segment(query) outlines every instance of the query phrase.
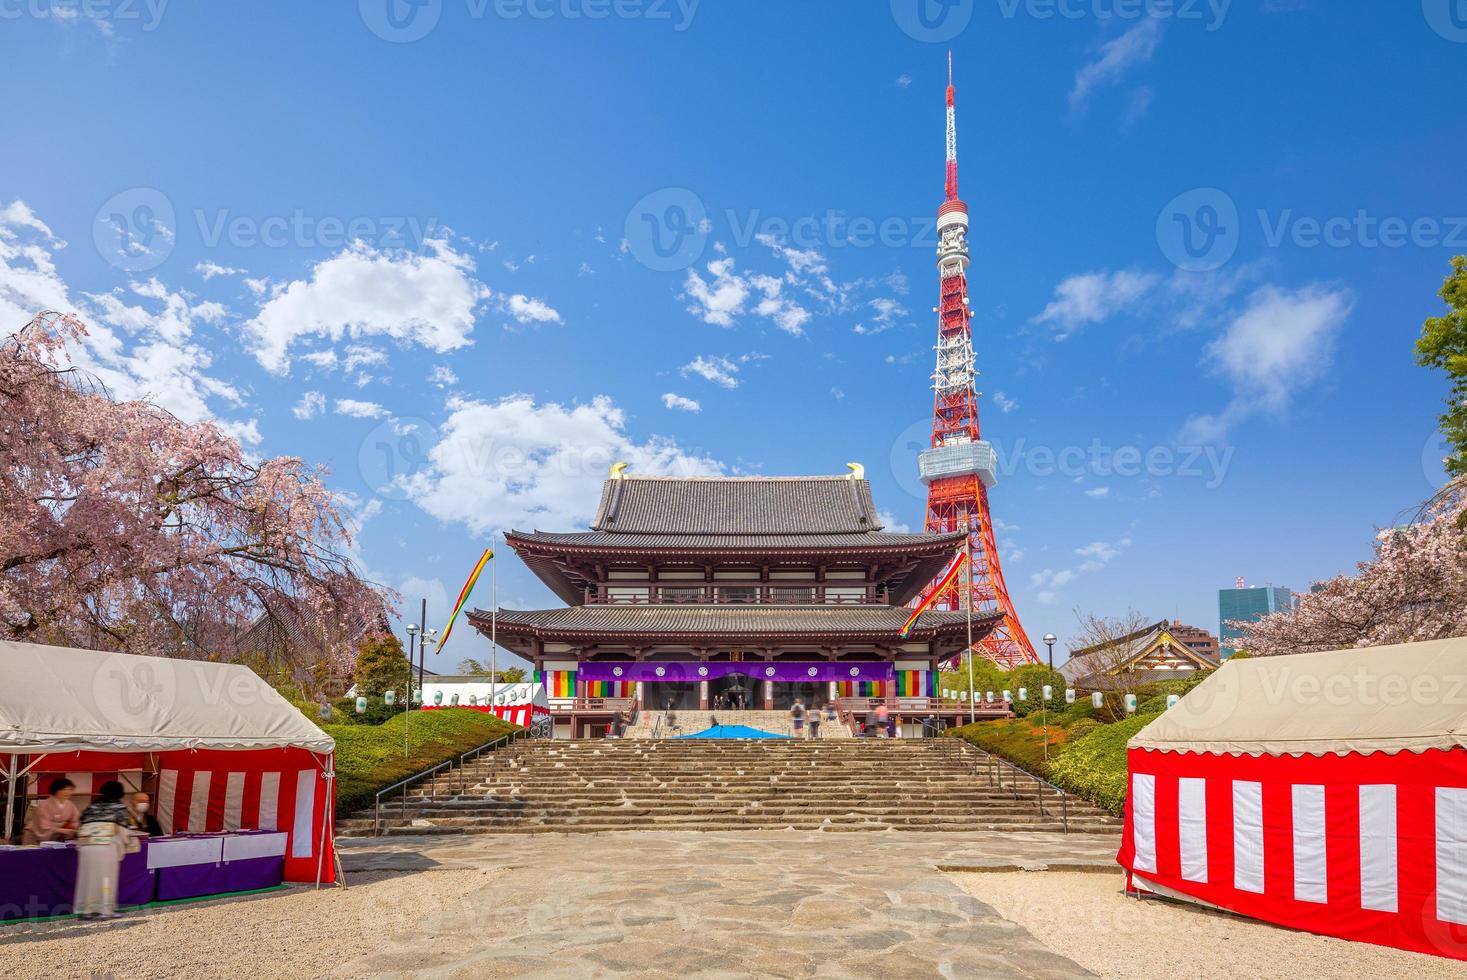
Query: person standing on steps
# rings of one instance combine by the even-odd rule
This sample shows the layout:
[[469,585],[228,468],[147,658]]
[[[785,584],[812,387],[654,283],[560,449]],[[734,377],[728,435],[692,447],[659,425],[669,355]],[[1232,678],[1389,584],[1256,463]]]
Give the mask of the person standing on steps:
[[875,709],[876,737],[880,737],[883,734],[889,734],[888,728],[889,722],[889,709],[885,703],[880,703]]
[[814,707],[809,713],[809,737],[817,740],[820,736],[821,715],[818,707]]
[[891,737],[898,739],[902,738],[902,719],[900,715],[893,715],[892,718],[890,732]]
[[799,738],[803,737],[804,733],[805,710],[801,700],[797,698],[790,710],[794,737]]

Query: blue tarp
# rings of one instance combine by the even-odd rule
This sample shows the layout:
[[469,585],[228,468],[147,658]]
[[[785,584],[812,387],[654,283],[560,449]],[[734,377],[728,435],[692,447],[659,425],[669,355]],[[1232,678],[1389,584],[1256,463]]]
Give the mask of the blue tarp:
[[742,725],[719,725],[694,734],[683,735],[674,737],[681,739],[786,739],[792,736],[777,734]]

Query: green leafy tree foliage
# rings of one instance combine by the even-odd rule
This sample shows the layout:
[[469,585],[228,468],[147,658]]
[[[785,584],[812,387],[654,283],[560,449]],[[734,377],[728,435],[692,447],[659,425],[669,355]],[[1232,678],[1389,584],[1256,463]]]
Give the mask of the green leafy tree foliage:
[[[465,675],[482,676],[488,679],[492,673],[488,666],[473,658],[466,658],[459,663],[458,668],[459,673]],[[514,667],[497,670],[496,683],[521,683],[525,681],[527,676],[526,671],[522,668]]]
[[1455,477],[1467,476],[1467,256],[1457,256],[1452,260],[1453,274],[1445,280],[1439,296],[1452,308],[1443,316],[1427,318],[1416,346],[1417,359],[1421,365],[1444,370],[1451,384],[1451,394],[1447,401],[1448,410],[1440,417],[1441,428],[1450,447],[1450,454],[1444,462],[1448,473]]
[[399,698],[406,697],[411,667],[399,640],[393,634],[376,634],[364,638],[360,646],[355,675],[358,696],[365,696],[374,701],[380,699],[387,690],[395,690]]

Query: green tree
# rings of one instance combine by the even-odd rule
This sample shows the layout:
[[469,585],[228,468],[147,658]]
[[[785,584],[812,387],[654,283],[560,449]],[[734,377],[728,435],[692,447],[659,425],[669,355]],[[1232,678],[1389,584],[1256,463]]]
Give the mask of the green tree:
[[411,667],[400,642],[395,635],[387,633],[366,636],[361,643],[354,678],[356,682],[358,695],[367,697],[373,701],[380,699],[387,690],[395,690],[398,699],[407,696]]
[[[482,676],[489,679],[492,672],[486,665],[473,658],[466,658],[459,663],[458,668],[459,673],[463,675]],[[497,671],[496,683],[521,683],[525,681],[527,675],[525,669],[518,667],[509,667]]]
[[1445,280],[1439,294],[1451,309],[1444,316],[1426,318],[1416,349],[1418,364],[1443,370],[1451,383],[1451,394],[1446,403],[1449,409],[1440,416],[1441,429],[1450,447],[1450,454],[1444,462],[1448,473],[1454,477],[1467,476],[1467,256],[1457,256],[1452,260],[1453,274]]

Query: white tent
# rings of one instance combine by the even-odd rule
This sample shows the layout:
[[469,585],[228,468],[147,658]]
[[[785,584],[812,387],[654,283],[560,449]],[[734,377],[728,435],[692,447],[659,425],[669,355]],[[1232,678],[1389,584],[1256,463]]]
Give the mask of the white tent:
[[[293,881],[332,881],[333,740],[247,667],[0,641],[0,773],[7,777],[9,803],[26,773],[101,773],[101,779],[124,770],[156,774],[158,803],[154,810],[167,833],[189,833],[265,829],[287,831],[286,878]],[[6,835],[10,836],[13,805],[6,806]]]
[[295,747],[318,753],[332,753],[335,741],[247,667],[0,641],[0,754],[79,751],[157,752],[184,749],[238,750]]

